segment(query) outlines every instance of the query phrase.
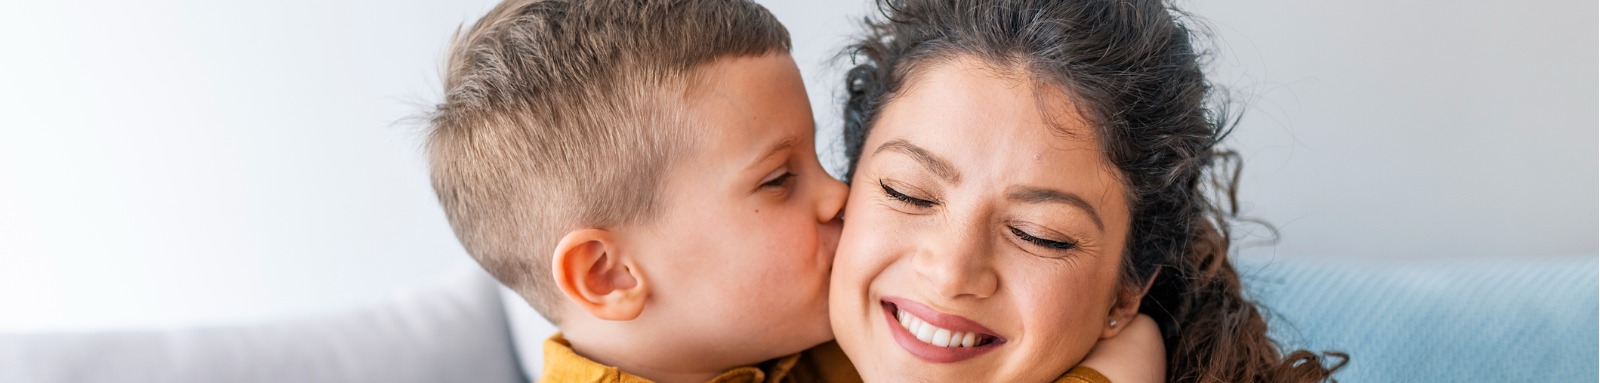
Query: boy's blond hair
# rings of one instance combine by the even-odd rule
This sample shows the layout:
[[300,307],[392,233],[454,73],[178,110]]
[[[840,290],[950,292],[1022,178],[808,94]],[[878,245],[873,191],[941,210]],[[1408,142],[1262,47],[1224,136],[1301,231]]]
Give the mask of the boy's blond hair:
[[467,252],[495,278],[518,293],[549,320],[558,321],[560,299],[551,276],[550,259],[556,242],[568,230],[586,227],[604,228],[649,221],[659,210],[658,192],[675,159],[694,144],[682,101],[698,78],[715,74],[694,74],[695,68],[719,58],[762,55],[790,51],[789,33],[765,8],[746,0],[507,0],[494,8],[465,33],[457,33],[446,65],[444,99],[432,115],[427,144],[432,183],[452,227]]

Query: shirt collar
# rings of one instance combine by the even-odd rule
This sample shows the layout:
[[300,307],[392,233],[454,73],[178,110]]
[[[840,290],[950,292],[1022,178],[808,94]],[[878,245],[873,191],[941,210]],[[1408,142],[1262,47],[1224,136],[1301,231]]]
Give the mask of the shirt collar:
[[[652,383],[650,380],[624,372],[615,367],[604,365],[577,354],[571,347],[571,343],[559,333],[545,340],[543,372],[539,381],[561,382],[608,383]],[[708,383],[778,383],[790,372],[800,357],[800,353],[764,362],[758,365],[738,367],[728,370],[709,381]]]

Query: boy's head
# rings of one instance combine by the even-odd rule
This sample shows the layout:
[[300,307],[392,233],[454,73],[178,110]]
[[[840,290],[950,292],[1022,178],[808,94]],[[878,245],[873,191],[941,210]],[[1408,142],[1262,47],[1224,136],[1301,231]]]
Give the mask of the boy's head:
[[614,366],[698,366],[722,368],[795,352],[831,338],[826,316],[826,286],[845,186],[824,173],[814,154],[811,113],[796,65],[788,54],[788,32],[764,8],[747,1],[528,1],[512,0],[501,4],[455,41],[447,66],[444,101],[434,115],[427,143],[433,184],[455,232],[468,252],[490,273],[558,325],[581,354]]

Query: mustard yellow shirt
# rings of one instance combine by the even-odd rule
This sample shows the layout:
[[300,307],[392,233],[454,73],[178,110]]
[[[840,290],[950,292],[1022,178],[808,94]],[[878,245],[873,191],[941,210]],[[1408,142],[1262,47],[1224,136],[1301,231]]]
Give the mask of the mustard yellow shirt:
[[1052,383],[1112,383],[1110,379],[1104,376],[1096,370],[1085,366],[1077,366],[1070,370],[1061,377],[1057,379]]
[[[756,365],[739,367],[725,371],[707,383],[804,383],[813,382],[836,383],[860,383],[861,379],[852,364],[835,342],[828,342],[797,354],[771,360]],[[564,383],[653,383],[647,379],[626,373],[615,367],[603,365],[579,355],[571,348],[571,344],[559,333],[545,340],[543,373],[538,382]],[[1080,366],[1067,372],[1053,383],[1111,383],[1109,379],[1092,369]]]

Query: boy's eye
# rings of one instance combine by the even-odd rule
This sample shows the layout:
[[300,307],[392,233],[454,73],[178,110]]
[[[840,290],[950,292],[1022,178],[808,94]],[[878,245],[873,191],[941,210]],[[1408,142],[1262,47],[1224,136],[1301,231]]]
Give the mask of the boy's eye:
[[888,196],[907,204],[922,208],[927,208],[937,204],[933,201],[925,200],[909,196],[890,187],[880,180],[879,182],[880,186]]
[[1058,250],[1069,250],[1076,247],[1076,243],[1068,241],[1060,241],[1045,239],[1034,236],[1014,227],[1008,227],[1011,233],[1022,240],[1044,248]]
[[784,186],[795,174],[786,171],[782,174],[772,179],[762,183],[759,187],[763,189],[767,188]]

